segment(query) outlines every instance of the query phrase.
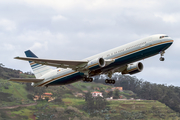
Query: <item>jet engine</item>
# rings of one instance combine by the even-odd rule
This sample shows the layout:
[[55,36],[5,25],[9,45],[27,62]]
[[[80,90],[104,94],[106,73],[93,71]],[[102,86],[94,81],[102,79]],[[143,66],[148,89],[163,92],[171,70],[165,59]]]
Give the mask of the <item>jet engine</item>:
[[143,64],[140,62],[136,63],[128,64],[126,69],[123,71],[122,70],[122,74],[131,74],[129,75],[135,74],[142,71],[143,69]]
[[112,63],[113,61],[114,63],[114,59],[106,59],[102,58],[99,58],[89,61],[86,68],[87,68],[92,71],[92,70],[96,70],[106,66]]

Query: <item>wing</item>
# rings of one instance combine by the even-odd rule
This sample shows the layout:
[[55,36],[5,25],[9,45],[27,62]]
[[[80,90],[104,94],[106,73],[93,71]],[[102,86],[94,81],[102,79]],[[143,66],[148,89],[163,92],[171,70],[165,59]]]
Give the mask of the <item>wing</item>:
[[15,59],[18,59],[28,61],[32,61],[39,64],[52,66],[55,67],[70,68],[75,69],[80,67],[84,67],[88,62],[89,61],[77,60],[60,60],[46,59],[33,58],[29,57],[15,57]]
[[8,81],[22,82],[29,83],[34,82],[35,83],[43,81],[45,79],[41,79],[29,78],[26,79],[22,78],[13,78]]

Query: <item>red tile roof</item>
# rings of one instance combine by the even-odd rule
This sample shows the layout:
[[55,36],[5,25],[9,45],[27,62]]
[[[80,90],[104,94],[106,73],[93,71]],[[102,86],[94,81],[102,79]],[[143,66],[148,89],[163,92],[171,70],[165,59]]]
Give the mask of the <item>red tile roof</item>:
[[52,95],[52,93],[44,93],[44,95]]

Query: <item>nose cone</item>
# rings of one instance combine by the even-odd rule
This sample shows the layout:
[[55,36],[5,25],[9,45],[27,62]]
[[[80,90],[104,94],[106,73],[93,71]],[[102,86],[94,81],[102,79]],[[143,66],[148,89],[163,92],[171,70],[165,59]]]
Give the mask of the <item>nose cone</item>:
[[170,39],[165,41],[167,43],[169,43],[171,44],[175,41],[174,40]]
[[161,40],[165,43],[167,43],[172,44],[174,41],[171,37],[167,36],[169,37],[165,37]]
[[167,39],[165,40],[164,40],[163,44],[166,45],[164,48],[165,49],[169,48],[173,43],[175,41],[171,39]]
[[169,42],[171,44],[175,41],[171,39],[167,40],[167,42]]

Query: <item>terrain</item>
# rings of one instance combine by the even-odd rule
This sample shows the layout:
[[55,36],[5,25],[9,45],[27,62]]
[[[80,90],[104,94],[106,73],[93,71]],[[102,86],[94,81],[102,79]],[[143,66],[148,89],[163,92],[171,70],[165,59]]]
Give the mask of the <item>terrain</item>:
[[[144,119],[151,120],[158,120],[163,119],[172,120],[172,119],[176,120],[180,119],[178,111],[176,112],[163,103],[162,103],[157,100],[149,100],[143,99],[137,94],[130,90],[126,89],[126,86],[121,86],[127,90],[119,91],[111,91],[107,92],[105,91],[110,90],[115,86],[102,84],[101,82],[96,82],[101,80],[99,79],[95,79],[95,82],[90,83],[81,81],[68,85],[52,87],[44,88],[46,87],[42,87],[35,88],[30,86],[30,84],[19,83],[8,81],[9,78],[14,77],[34,77],[32,73],[24,73],[21,71],[8,68],[1,66],[0,71],[2,76],[0,76],[0,120],[26,120],[24,119],[31,120],[60,120],[58,119],[65,120],[115,120],[119,119],[126,120],[133,120],[137,119],[144,120]],[[121,96],[122,100],[115,99],[111,100],[107,100],[101,97],[95,97],[94,99],[90,93],[95,91],[102,92],[104,97],[108,98],[112,96],[115,98],[118,96]],[[48,99],[41,99],[34,101],[33,99],[35,95],[41,96],[44,93],[51,93],[55,100],[48,102]]]

